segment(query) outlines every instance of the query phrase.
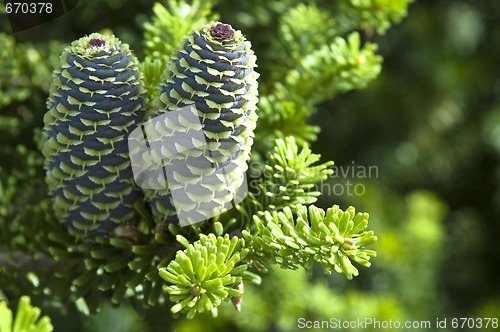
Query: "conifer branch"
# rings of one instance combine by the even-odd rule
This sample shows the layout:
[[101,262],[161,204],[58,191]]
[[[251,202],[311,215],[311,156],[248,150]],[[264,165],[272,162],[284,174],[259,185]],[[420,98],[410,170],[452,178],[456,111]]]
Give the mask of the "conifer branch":
[[359,271],[351,262],[355,262],[368,268],[371,264],[369,258],[377,256],[375,251],[363,248],[378,240],[372,231],[364,231],[368,224],[368,213],[355,213],[355,208],[349,207],[345,212],[335,205],[325,211],[312,205],[308,206],[298,205],[294,214],[288,205],[281,211],[265,212],[263,217],[254,216],[255,229],[248,229],[243,231],[242,235],[249,243],[257,266],[266,268],[269,260],[283,268],[296,269],[301,266],[310,271],[315,262],[320,263],[325,273],[329,274],[333,271],[344,274],[348,279],[358,275]]
[[[0,169],[0,291],[18,298],[23,287],[35,294],[49,294],[53,301],[75,302],[86,313],[96,313],[106,300],[117,306],[126,301],[145,308],[172,301],[171,312],[192,318],[199,313],[216,311],[221,302],[231,300],[240,310],[244,282],[260,283],[260,276],[250,271],[254,266],[261,272],[276,266],[287,269],[310,268],[318,262],[326,273],[338,272],[350,279],[360,273],[354,263],[368,268],[376,252],[365,248],[378,240],[372,231],[367,231],[368,213],[356,213],[353,206],[344,211],[335,205],[325,211],[313,205],[322,193],[314,187],[332,175],[332,161],[320,162],[320,155],[312,153],[310,144],[316,140],[321,127],[309,123],[319,104],[331,100],[336,94],[366,87],[380,72],[382,60],[374,43],[361,41],[359,29],[382,32],[405,16],[409,0],[341,0],[337,7],[340,11],[325,10],[320,4],[283,2],[273,15],[282,14],[278,24],[268,21],[263,26],[276,28],[266,38],[258,60],[250,44],[251,29],[239,31],[217,20],[214,4],[220,1],[174,0],[164,5],[155,3],[151,20],[144,25],[144,58],[140,63],[128,46],[113,36],[96,34],[81,38],[63,51],[61,42],[50,43],[43,53],[31,44],[16,44],[13,38],[1,32],[0,107],[10,110],[0,116],[0,157],[5,160]],[[170,200],[170,187],[144,192],[135,185],[126,141],[129,132],[149,119],[193,104],[207,142],[195,151],[205,154],[209,163],[232,166],[229,176],[237,188],[248,168],[250,193],[236,208],[199,224],[181,228]],[[38,332],[52,331],[51,323],[29,304],[29,298],[22,297],[15,321],[5,303],[0,303],[0,332],[31,330]],[[227,203],[233,200],[222,188],[223,181],[207,189],[213,201]],[[251,10],[255,16],[241,22],[243,28],[259,24],[258,12],[273,5],[259,0]],[[47,91],[49,95],[43,129],[38,127]],[[184,146],[173,154],[186,164],[189,156]],[[190,178],[210,170],[192,163]],[[18,144],[34,131],[36,140]],[[200,194],[195,205],[199,208],[206,196]],[[40,285],[26,285],[30,277]],[[194,202],[188,201],[183,207],[190,210]],[[255,71],[258,62],[262,77]],[[42,184],[45,176],[49,188]]]

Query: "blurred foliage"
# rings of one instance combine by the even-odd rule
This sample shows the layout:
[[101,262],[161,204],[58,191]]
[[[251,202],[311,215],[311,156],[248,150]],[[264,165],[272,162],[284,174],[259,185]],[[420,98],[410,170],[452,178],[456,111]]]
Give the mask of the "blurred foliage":
[[[0,239],[0,248],[23,249],[34,256],[10,257],[10,267],[40,260],[50,253],[39,252],[42,245],[64,248],[64,244],[39,239],[50,204],[44,197],[42,161],[37,145],[51,74],[63,45],[86,34],[109,27],[134,49],[153,79],[159,70],[161,54],[172,51],[181,33],[165,36],[171,40],[165,46],[157,41],[144,45],[142,36],[173,28],[154,17],[185,16],[195,25],[206,15],[218,14],[221,20],[241,29],[251,42],[258,58],[261,92],[254,161],[267,161],[277,139],[293,136],[298,146],[308,145],[325,160],[335,159],[339,172],[352,164],[378,167],[379,173],[371,178],[332,173],[321,183],[322,193],[315,204],[325,210],[335,204],[370,212],[370,225],[379,238],[371,270],[348,282],[338,275],[324,276],[321,267],[315,265],[311,272],[274,269],[259,286],[246,283],[240,314],[223,301],[217,320],[204,313],[191,320],[172,320],[164,306],[144,310],[134,302],[130,303],[140,315],[136,316],[125,301],[117,310],[104,303],[99,313],[88,319],[76,311],[87,304],[55,301],[39,287],[39,281],[21,269],[9,276],[0,268],[1,298],[30,294],[33,301],[52,317],[55,330],[92,331],[198,331],[297,331],[299,316],[309,320],[373,318],[381,320],[431,320],[463,316],[480,317],[500,317],[500,291],[498,287],[500,255],[496,242],[500,229],[500,85],[499,80],[500,2],[489,0],[420,0],[409,6],[407,18],[397,27],[388,28],[405,17],[408,1],[344,0],[338,2],[285,0],[191,2],[183,6],[179,0],[153,6],[153,1],[83,0],[70,13],[43,26],[11,36],[0,13],[0,42]],[[347,180],[362,186],[364,195],[341,195],[327,189],[339,184],[346,188]],[[142,248],[144,260],[151,260],[155,246]],[[113,256],[92,259],[88,253],[86,260],[113,263]],[[145,276],[150,268],[137,266],[136,274]],[[150,78],[149,88],[153,96],[157,82]],[[191,29],[190,22],[183,22],[182,29]],[[343,92],[367,86],[363,91]]]
[[23,296],[19,301],[15,317],[13,317],[12,311],[9,309],[4,301],[0,301],[0,332],[15,332],[19,331],[26,332],[50,332],[54,330],[50,320],[47,316],[40,317],[41,313],[41,309],[30,306],[30,300],[28,296]]
[[351,27],[355,26],[359,26],[363,29],[374,29],[380,34],[385,33],[392,23],[398,23],[406,16],[408,4],[412,2],[412,0],[341,0],[339,7],[348,19],[344,18],[346,25]]
[[202,27],[210,21],[214,21],[218,19],[217,15],[212,14],[212,7],[213,5],[211,1],[206,1],[194,0],[190,3],[178,0],[174,0],[166,3],[166,7],[159,3],[155,3],[153,7],[154,16],[151,23],[147,22],[144,26],[145,32],[145,45],[146,56],[160,59],[165,62],[169,59],[182,37],[187,34]]
[[[349,165],[352,160],[361,165],[376,165],[381,173],[378,178],[357,180],[366,185],[366,194],[360,197],[337,197],[361,209],[370,211],[371,221],[383,245],[384,233],[375,224],[396,225],[401,204],[400,196],[409,194],[416,189],[426,189],[438,196],[447,207],[448,212],[445,218],[446,235],[441,238],[444,250],[439,253],[431,250],[425,250],[436,258],[432,265],[427,265],[428,275],[420,275],[419,284],[430,278],[436,278],[434,289],[439,307],[434,311],[450,317],[480,312],[480,308],[490,308],[488,312],[500,316],[500,293],[494,285],[499,278],[499,267],[500,254],[494,243],[500,227],[499,171],[500,157],[496,144],[499,121],[498,114],[500,97],[498,75],[498,48],[491,46],[500,39],[498,20],[499,4],[492,1],[420,1],[411,6],[408,18],[403,21],[401,27],[388,31],[386,36],[380,39],[380,49],[384,58],[383,74],[364,92],[354,92],[324,104],[315,119],[334,130],[321,132],[317,142],[335,142],[334,146],[318,144],[318,153],[335,155],[338,167]],[[414,293],[413,307],[421,309],[437,301],[421,302]],[[382,249],[379,253],[380,261],[389,256]],[[416,278],[421,270],[408,266]],[[352,127],[356,128],[364,135],[352,135]],[[402,235],[393,234],[394,243]],[[395,251],[402,251],[401,247],[393,244]],[[349,179],[334,179],[344,182]]]

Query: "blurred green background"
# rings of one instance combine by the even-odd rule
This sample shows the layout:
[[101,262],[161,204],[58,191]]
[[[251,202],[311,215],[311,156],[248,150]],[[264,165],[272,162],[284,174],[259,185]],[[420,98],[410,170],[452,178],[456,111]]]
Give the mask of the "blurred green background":
[[[380,239],[375,248],[378,254],[369,270],[361,268],[359,277],[347,282],[342,275],[326,276],[319,270],[310,275],[297,271],[277,271],[265,277],[262,286],[246,286],[242,312],[238,313],[229,304],[221,306],[218,320],[202,314],[191,321],[182,320],[172,321],[168,308],[156,308],[139,314],[127,307],[105,310],[91,318],[80,316],[74,308],[49,308],[44,312],[51,316],[57,331],[196,331],[297,331],[300,316],[310,320],[352,320],[370,318],[395,321],[448,319],[448,330],[454,317],[500,317],[500,250],[498,246],[500,223],[500,1],[419,0],[410,5],[408,17],[385,34],[371,38],[380,45],[379,52],[384,58],[382,73],[368,88],[340,95],[322,105],[311,121],[322,129],[311,150],[322,155],[322,160],[334,160],[339,172],[321,186],[324,192],[318,205],[325,208],[337,203],[344,208],[350,205],[370,213],[370,226]],[[26,150],[36,149],[32,132],[41,126],[51,73],[63,45],[92,32],[110,28],[142,58],[143,23],[150,18],[153,1],[82,0],[66,15],[34,29],[12,34],[5,16],[0,14],[0,72],[0,178],[11,187],[0,187],[0,197],[14,197],[34,174],[28,174],[30,160]],[[242,30],[252,42],[258,58],[269,49],[261,35],[276,29],[278,15],[296,1],[253,1],[243,2],[224,0],[215,7],[222,20]],[[370,167],[377,171],[368,176],[357,172]],[[316,1],[323,6],[328,6],[328,1]],[[266,64],[259,63],[266,76]],[[16,43],[16,48],[4,47]],[[10,211],[0,211],[5,217]]]

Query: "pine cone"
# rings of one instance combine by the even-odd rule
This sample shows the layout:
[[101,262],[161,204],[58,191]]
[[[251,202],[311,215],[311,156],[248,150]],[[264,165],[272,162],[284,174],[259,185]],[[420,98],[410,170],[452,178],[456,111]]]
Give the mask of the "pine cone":
[[47,104],[48,111],[44,118],[44,134],[46,139],[43,151],[45,158],[46,179],[56,215],[67,225],[70,234],[77,236],[92,236],[112,230],[118,225],[132,221],[135,214],[133,203],[141,198],[141,193],[134,185],[130,164],[127,141],[128,132],[138,125],[144,116],[143,91],[137,60],[130,50],[128,45],[120,42],[116,37],[95,33],[77,40],[65,49],[61,56],[61,67],[53,72],[53,79]]
[[[199,120],[200,128],[193,123],[185,123],[182,115],[172,122],[164,121],[154,125],[158,137],[171,137],[173,123],[182,129],[176,132],[200,129],[203,134],[203,143],[194,138],[176,142],[174,151],[165,149],[156,157],[167,161],[167,166],[173,167],[175,180],[168,182],[168,189],[145,192],[157,221],[175,221],[172,197],[171,192],[176,189],[186,193],[184,201],[175,201],[175,209],[191,214],[195,212],[200,215],[193,218],[192,222],[203,220],[213,215],[213,207],[230,206],[235,194],[245,183],[244,175],[248,167],[246,163],[249,158],[257,119],[256,106],[258,100],[257,81],[259,74],[254,71],[257,61],[250,44],[240,32],[235,30],[229,25],[214,21],[183,39],[168,64],[160,88],[160,108],[153,116],[158,117],[167,112],[177,111],[187,106],[191,106],[191,111]],[[223,167],[223,174],[214,175]]]

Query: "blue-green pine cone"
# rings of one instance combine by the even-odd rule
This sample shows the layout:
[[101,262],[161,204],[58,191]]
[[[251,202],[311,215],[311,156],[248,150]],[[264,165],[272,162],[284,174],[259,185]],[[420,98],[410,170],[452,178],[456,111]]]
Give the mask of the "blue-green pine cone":
[[[257,118],[258,87],[257,80],[259,74],[254,70],[256,66],[256,57],[249,43],[240,31],[235,30],[229,25],[213,21],[200,30],[184,37],[168,63],[160,85],[159,108],[153,115],[153,117],[188,106],[192,106],[200,121],[206,144],[193,139],[185,145],[180,141],[176,143],[178,155],[171,151],[158,156],[159,159],[175,160],[186,163],[185,171],[177,172],[176,184],[168,183],[169,189],[154,190],[145,190],[146,198],[150,204],[157,221],[175,221],[175,214],[170,191],[173,185],[183,186],[189,195],[180,208],[185,211],[197,211],[204,214],[204,206],[215,203],[221,206],[231,202],[232,198],[228,191],[233,193],[243,185],[242,180],[247,169]],[[200,185],[196,182],[198,176],[214,174],[215,168],[224,167],[225,177],[209,184],[203,183],[204,190],[189,190],[190,185]],[[168,130],[172,123],[161,123],[155,127],[161,138],[162,126]],[[179,209],[177,201],[175,207]],[[199,148],[192,149],[193,145]]]
[[57,217],[66,224],[70,234],[78,237],[104,234],[121,224],[131,222],[136,217],[133,205],[137,200],[142,200],[141,192],[134,184],[129,157],[127,139],[129,131],[139,125],[144,115],[143,89],[137,60],[130,50],[128,45],[120,42],[116,37],[94,33],[74,42],[64,50],[61,56],[61,67],[55,70],[47,104],[48,111],[44,117],[44,133],[45,141],[43,152],[45,159],[46,181],[53,200],[53,206]]

